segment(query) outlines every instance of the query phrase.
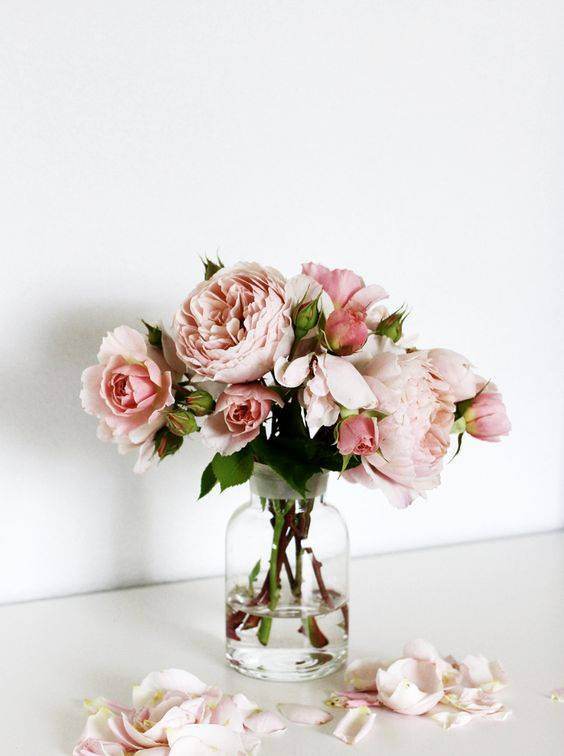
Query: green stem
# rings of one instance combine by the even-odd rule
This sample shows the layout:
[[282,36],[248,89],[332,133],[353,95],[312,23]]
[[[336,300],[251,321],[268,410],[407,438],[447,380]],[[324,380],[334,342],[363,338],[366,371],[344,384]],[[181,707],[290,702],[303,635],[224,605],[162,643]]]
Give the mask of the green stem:
[[[278,556],[280,539],[285,525],[285,516],[292,502],[287,504],[282,500],[273,500],[272,504],[274,512],[274,527],[270,558],[269,575],[269,608],[271,611],[275,610],[279,600],[280,592],[278,581]],[[272,617],[263,617],[261,621],[257,636],[259,641],[263,645],[267,645],[269,640],[272,623]]]

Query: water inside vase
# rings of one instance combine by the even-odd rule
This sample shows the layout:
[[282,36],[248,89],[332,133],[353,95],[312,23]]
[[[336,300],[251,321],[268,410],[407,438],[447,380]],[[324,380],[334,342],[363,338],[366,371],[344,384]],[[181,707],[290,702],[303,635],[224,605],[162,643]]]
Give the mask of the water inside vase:
[[245,587],[236,587],[229,593],[226,606],[227,628],[226,653],[229,664],[245,675],[257,678],[289,681],[321,677],[331,673],[340,667],[346,657],[348,633],[348,605],[344,596],[331,590],[328,604],[318,593],[313,593],[307,603],[297,602],[281,602],[274,611],[267,606],[256,605],[245,599]]

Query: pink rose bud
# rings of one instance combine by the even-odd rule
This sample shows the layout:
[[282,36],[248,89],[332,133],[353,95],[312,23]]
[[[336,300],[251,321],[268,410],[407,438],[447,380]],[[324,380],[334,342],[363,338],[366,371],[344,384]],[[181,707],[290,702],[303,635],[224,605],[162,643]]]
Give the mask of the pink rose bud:
[[357,455],[364,456],[372,454],[377,450],[379,442],[379,435],[377,425],[374,419],[365,415],[352,415],[345,419],[339,426],[339,433],[337,445],[340,453],[344,456],[351,455]]
[[463,416],[466,423],[466,431],[476,438],[487,441],[500,441],[500,436],[509,434],[511,427],[501,395],[494,386],[490,386],[474,398]]
[[353,354],[364,346],[370,332],[365,322],[366,314],[362,311],[345,308],[334,310],[329,316],[325,325],[325,334],[329,348],[335,353],[341,356]]

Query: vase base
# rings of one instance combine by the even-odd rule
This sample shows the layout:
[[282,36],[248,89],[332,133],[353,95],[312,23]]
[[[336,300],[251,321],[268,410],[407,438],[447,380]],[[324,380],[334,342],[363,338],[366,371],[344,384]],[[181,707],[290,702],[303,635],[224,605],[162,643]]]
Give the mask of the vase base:
[[245,676],[263,680],[285,682],[293,682],[311,680],[321,678],[336,672],[344,663],[347,657],[347,647],[329,648],[320,650],[286,649],[273,649],[241,648],[240,643],[227,641],[226,654],[227,663],[234,669]]

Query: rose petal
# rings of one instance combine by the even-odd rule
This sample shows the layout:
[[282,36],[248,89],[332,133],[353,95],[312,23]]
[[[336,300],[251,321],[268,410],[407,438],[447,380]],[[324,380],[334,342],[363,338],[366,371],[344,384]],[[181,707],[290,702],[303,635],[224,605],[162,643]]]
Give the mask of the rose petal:
[[365,707],[360,707],[349,711],[340,721],[334,732],[334,736],[346,743],[354,745],[364,738],[370,731],[373,727],[376,715]]
[[268,711],[257,711],[246,717],[244,723],[246,728],[252,732],[260,735],[267,734],[271,734],[277,732],[283,732],[287,729],[285,724],[281,718],[276,713]]
[[202,695],[208,686],[194,675],[186,671],[177,669],[169,669],[150,673],[145,677],[141,684],[133,688],[132,700],[135,707],[140,707],[148,704],[157,692],[167,690],[177,691],[189,695]]
[[348,665],[345,671],[344,678],[346,684],[351,686],[359,691],[376,691],[376,676],[378,669],[389,666],[380,660],[370,659],[358,659]]
[[556,688],[552,690],[551,695],[551,700],[554,702],[564,703],[564,688]]
[[361,706],[372,708],[380,707],[382,705],[377,693],[365,691],[343,691],[333,693],[329,699],[325,703],[329,706],[333,706],[339,708],[357,708]]
[[277,708],[282,715],[288,720],[294,723],[308,725],[318,725],[327,723],[333,719],[332,715],[323,709],[315,706],[309,705],[286,703],[278,703]]
[[[207,756],[207,754],[236,754],[249,753],[251,750],[247,745],[242,735],[220,725],[208,724],[191,724],[175,730],[170,730],[168,734],[169,745],[171,745],[170,756]],[[257,741],[247,741],[251,744]]]

